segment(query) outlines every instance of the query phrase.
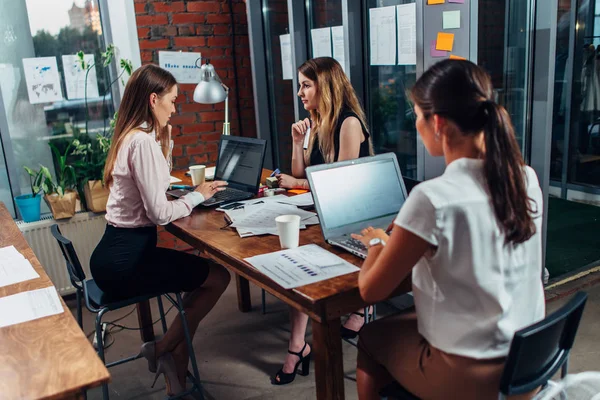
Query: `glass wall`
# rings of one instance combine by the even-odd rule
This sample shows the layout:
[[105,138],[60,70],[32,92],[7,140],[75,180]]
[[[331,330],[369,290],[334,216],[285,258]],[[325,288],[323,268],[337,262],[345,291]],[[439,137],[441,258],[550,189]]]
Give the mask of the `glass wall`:
[[[376,153],[395,152],[397,156],[403,175],[413,179],[417,179],[417,134],[415,124],[415,118],[412,106],[407,96],[407,91],[416,83],[416,66],[410,65],[397,65],[375,66],[368,65],[366,74],[367,86],[367,110],[370,128]],[[367,0],[365,12],[368,17],[369,9],[404,4],[415,3],[415,0]],[[370,48],[369,26],[367,26],[364,43],[366,60],[370,59]]]
[[285,51],[291,58],[291,50],[289,30],[287,0],[263,0],[262,5],[263,21],[265,40],[265,49],[268,77],[267,81],[269,93],[268,99],[272,130],[271,135],[273,150],[274,166],[287,173],[291,173],[291,157],[292,153],[291,132],[291,126],[294,122],[294,100],[295,92],[290,74],[296,71],[287,71],[284,77],[282,58],[282,40]]

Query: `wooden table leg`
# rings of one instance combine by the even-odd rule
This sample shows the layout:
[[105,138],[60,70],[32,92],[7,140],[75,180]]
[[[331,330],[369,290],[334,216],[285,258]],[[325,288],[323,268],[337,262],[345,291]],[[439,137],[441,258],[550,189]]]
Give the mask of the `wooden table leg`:
[[145,301],[137,304],[137,308],[138,320],[140,328],[140,333],[142,341],[145,342],[154,341],[155,337],[152,322],[152,314],[149,301]]
[[315,370],[314,374],[316,383],[317,399],[322,400],[344,400],[344,383],[342,346],[340,332],[340,318],[327,321],[320,323],[313,320],[312,326],[313,344],[314,349],[313,354],[315,361]]
[[242,312],[250,312],[252,307],[250,293],[249,282],[246,278],[236,275],[236,280],[238,300],[238,309]]

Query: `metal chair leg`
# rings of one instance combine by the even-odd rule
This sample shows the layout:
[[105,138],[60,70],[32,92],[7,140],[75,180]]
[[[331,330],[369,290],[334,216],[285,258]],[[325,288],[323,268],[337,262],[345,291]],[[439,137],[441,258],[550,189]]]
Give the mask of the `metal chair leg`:
[[262,293],[261,292],[262,298],[262,314],[265,315],[266,313],[266,293],[264,289],[261,289]]
[[[96,338],[98,354],[103,363],[106,364],[105,359],[104,348],[104,344],[102,338],[102,317],[109,309],[104,308],[96,315]],[[104,383],[102,386],[103,400],[109,400],[108,384]]]
[[157,296],[157,301],[163,330],[163,334],[166,334],[168,327],[167,329],[167,325],[165,317],[164,309],[161,296]]
[[188,351],[194,375],[195,381],[194,385],[198,387],[198,391],[202,400],[204,399],[202,386],[200,382],[199,372],[193,347],[192,339],[189,332],[185,311],[183,307],[183,303],[180,292],[176,292],[177,302],[179,306],[179,310],[181,317],[186,340],[188,348]]
[[81,329],[83,330],[82,311],[81,299],[82,300],[81,290],[77,289],[76,291],[77,311],[77,321]]
[[376,316],[377,308],[376,310],[377,305],[375,304],[373,304],[373,313],[371,321],[375,321],[376,320]]

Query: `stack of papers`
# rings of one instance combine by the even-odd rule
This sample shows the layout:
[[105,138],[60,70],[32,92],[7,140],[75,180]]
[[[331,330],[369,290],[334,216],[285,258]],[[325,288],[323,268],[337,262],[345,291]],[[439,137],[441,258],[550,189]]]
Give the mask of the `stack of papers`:
[[39,278],[39,274],[35,270],[29,261],[13,246],[7,246],[9,247],[0,248],[0,287],[2,287],[29,280]]
[[224,210],[233,223],[229,226],[236,228],[240,237],[244,237],[267,234],[278,235],[275,218],[281,215],[297,215],[301,217],[301,222],[300,229],[305,229],[307,225],[318,224],[319,222],[316,213],[303,210],[293,205],[279,203],[276,199],[279,196],[274,196],[243,203],[243,207],[231,210]]
[[334,254],[322,248],[317,245],[311,244],[292,249],[284,250],[272,253],[265,254],[245,259],[248,263],[286,289],[290,289],[354,272],[360,269]]
[[57,314],[63,313],[64,309],[61,303],[54,285],[46,288],[24,292],[13,295],[0,298],[0,328]]

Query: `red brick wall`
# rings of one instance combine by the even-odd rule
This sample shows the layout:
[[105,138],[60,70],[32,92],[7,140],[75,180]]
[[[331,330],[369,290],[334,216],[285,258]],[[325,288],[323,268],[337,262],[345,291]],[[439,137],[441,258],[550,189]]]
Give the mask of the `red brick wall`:
[[[244,0],[232,0],[236,35],[235,44],[238,87],[234,78],[234,67],[233,60],[229,2],[225,0],[170,0],[166,1],[144,0],[135,0],[136,19],[142,63],[158,63],[158,50],[201,52],[203,63],[208,57],[222,80],[231,90],[229,98],[231,130],[231,135],[240,135],[236,94],[239,95],[243,135],[247,137],[256,137],[256,123],[255,119],[247,21],[246,5]],[[175,169],[183,169],[194,163],[214,163],[216,159],[219,139],[222,131],[224,116],[224,103],[205,105],[192,102],[195,84],[180,84],[177,102],[177,113],[171,119],[174,144],[173,161]],[[159,234],[159,246],[181,249],[186,249],[191,247],[177,240],[161,228]]]

